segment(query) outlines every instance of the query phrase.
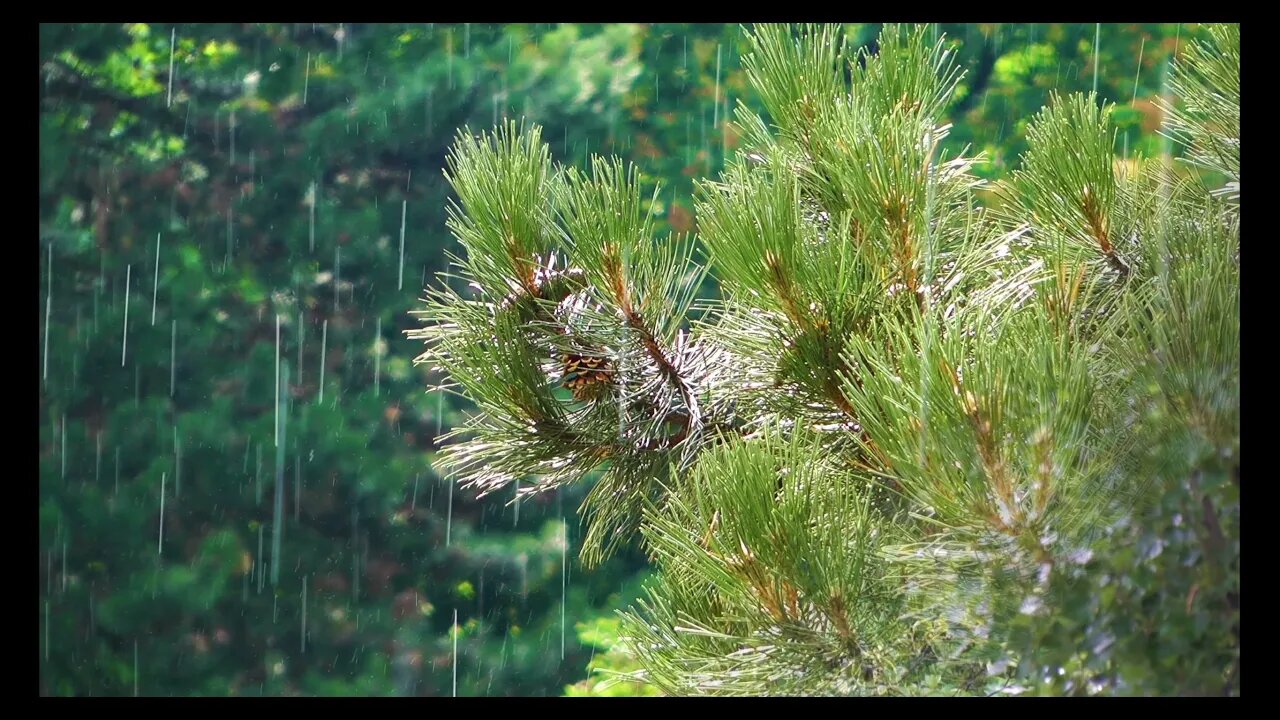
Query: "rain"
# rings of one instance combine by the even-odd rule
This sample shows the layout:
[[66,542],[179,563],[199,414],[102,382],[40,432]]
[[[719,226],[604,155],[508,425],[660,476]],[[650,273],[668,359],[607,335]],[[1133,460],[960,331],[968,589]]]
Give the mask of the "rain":
[[[694,183],[715,180],[747,142],[733,119],[736,105],[761,109],[744,68],[745,43],[738,24],[555,24],[183,23],[154,23],[41,25],[41,235],[36,274],[40,307],[39,543],[42,695],[556,695],[595,692],[597,667],[623,642],[609,621],[636,601],[653,569],[638,536],[598,568],[580,560],[588,523],[580,508],[604,466],[563,487],[534,493],[545,477],[513,475],[487,495],[445,457],[484,418],[472,392],[443,369],[414,361],[426,347],[405,333],[420,328],[424,297],[449,287],[471,300],[455,260],[464,257],[465,209],[446,177],[458,133],[480,134],[508,120],[541,127],[553,161],[582,170],[592,152],[637,164],[657,237],[699,233]],[[951,37],[974,37],[960,57],[973,66],[987,44],[1034,89],[1093,90],[1137,117],[1120,131],[1123,157],[1174,146],[1142,129],[1152,98],[1169,95],[1167,69],[1183,26],[1146,27],[1131,39],[1108,24],[944,27]],[[989,166],[1012,163],[1025,138],[1009,105],[1017,99],[998,77],[966,106],[982,126],[956,130],[948,141],[994,153]],[[145,302],[145,264],[152,263],[150,321],[137,318],[131,265],[140,265],[139,301]],[[848,26],[850,39],[869,44],[879,25]],[[1031,45],[1050,47],[1051,60],[1024,59]],[[564,408],[572,398],[547,374]]]
[[127,355],[128,332],[129,287],[131,275],[131,264],[126,269],[125,299],[124,304],[124,316],[122,324],[121,367],[125,366]]

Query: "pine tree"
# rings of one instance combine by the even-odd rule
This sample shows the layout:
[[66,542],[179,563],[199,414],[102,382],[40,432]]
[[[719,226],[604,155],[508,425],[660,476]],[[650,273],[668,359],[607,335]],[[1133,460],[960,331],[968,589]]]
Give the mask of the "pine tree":
[[[853,52],[836,27],[755,27],[743,63],[765,114],[740,106],[735,117],[744,145],[719,179],[698,184],[696,237],[652,238],[652,217],[635,172],[615,160],[594,157],[588,172],[555,164],[537,129],[508,124],[480,136],[460,132],[447,173],[458,197],[449,225],[466,251],[423,309],[424,362],[438,366],[477,410],[453,435],[443,461],[463,485],[488,493],[519,481],[526,494],[591,479],[583,561],[596,564],[638,533],[658,572],[646,598],[624,616],[624,627],[647,680],[672,694],[1239,694],[1239,30],[1220,26],[1175,69],[1168,132],[1204,174],[1157,159],[1119,163],[1107,108],[1094,96],[1057,97],[1031,120],[1022,166],[982,205],[973,158],[944,151],[945,113],[960,77],[946,41],[926,28],[885,27],[873,52]],[[705,277],[718,282],[719,298],[698,298]]]

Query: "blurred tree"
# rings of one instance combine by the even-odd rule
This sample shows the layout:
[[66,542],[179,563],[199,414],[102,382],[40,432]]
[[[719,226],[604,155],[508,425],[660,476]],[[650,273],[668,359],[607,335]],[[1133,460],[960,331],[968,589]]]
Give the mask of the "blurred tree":
[[557,127],[564,152],[604,133],[639,72],[636,28],[319,24],[41,25],[41,556],[42,692],[49,694],[447,694],[453,691],[453,611],[457,610],[457,693],[552,694],[581,673],[589,654],[569,625],[643,560],[640,556],[572,584],[566,542],[576,544],[576,491],[508,506],[510,495],[483,500],[451,489],[430,464],[439,436],[455,422],[457,402],[426,393],[428,377],[397,351],[416,290],[427,274],[444,268],[442,154],[457,127],[519,113]]
[[1038,23],[1024,24],[1004,23],[996,24],[940,24],[937,29],[951,40],[959,62],[968,72],[957,88],[949,114],[956,126],[947,146],[957,152],[966,145],[974,152],[982,152],[985,162],[975,165],[975,172],[988,179],[1006,176],[1026,150],[1030,117],[1050,100],[1050,93],[1096,92],[1102,100],[1112,104],[1111,121],[1117,130],[1116,150],[1122,157],[1157,157],[1164,151],[1158,130],[1163,122],[1160,98],[1168,94],[1169,63],[1185,46],[1207,37],[1204,25],[1163,23]]

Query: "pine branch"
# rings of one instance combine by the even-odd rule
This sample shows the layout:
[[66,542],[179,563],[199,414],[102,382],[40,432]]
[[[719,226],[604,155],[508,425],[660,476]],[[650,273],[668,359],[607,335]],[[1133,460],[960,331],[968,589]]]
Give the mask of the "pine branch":
[[[652,681],[670,693],[738,694],[999,693],[1015,679],[1060,692],[1060,668],[1079,666],[1082,633],[1088,670],[1073,670],[1071,684],[1115,690],[1143,675],[1111,660],[1114,624],[1075,623],[1073,596],[1094,591],[1095,572],[1130,572],[1135,551],[1109,544],[1154,531],[1130,525],[1157,517],[1164,492],[1193,496],[1207,527],[1200,551],[1222,555],[1223,621],[1239,622],[1233,508],[1239,444],[1239,205],[1201,196],[1197,188],[1140,161],[1137,172],[1117,171],[1107,112],[1091,97],[1056,98],[1030,125],[1030,150],[1001,212],[979,208],[971,158],[935,156],[949,128],[938,116],[959,79],[941,42],[925,42],[925,29],[886,28],[875,54],[850,59],[835,28],[761,26],[745,64],[774,125],[740,105],[736,115],[748,144],[719,179],[698,184],[699,235],[724,297],[693,304],[704,269],[692,261],[692,241],[654,242],[636,174],[617,161],[594,159],[589,173],[560,169],[511,125],[490,139],[462,139],[454,178],[461,201],[450,222],[469,254],[460,265],[477,298],[440,291],[430,309],[429,352],[480,409],[465,429],[476,437],[445,449],[466,467],[465,480],[493,488],[524,473],[547,487],[604,470],[581,507],[589,524],[582,559],[594,565],[639,531],[659,572],[647,598],[625,616],[629,642]],[[1214,687],[1237,682],[1239,652],[1214,644]],[[1223,464],[1212,491],[1196,472]],[[1162,486],[1165,477],[1194,478],[1189,489]],[[1206,581],[1201,577],[1184,596],[1189,609]]]
[[1162,98],[1161,105],[1169,120],[1163,131],[1172,138],[1190,145],[1190,160],[1194,163],[1220,172],[1227,177],[1228,185],[1220,191],[1235,199],[1239,198],[1240,163],[1240,30],[1237,24],[1210,25],[1210,42],[1194,42],[1187,51],[1184,60],[1174,64],[1170,85],[1181,101],[1181,108]]

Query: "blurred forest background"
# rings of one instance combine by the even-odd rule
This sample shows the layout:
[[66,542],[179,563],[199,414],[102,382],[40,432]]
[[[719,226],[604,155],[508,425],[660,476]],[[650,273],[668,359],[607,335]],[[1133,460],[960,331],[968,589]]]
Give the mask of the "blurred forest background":
[[[635,548],[589,574],[576,563],[584,486],[514,503],[513,496],[476,498],[433,470],[436,440],[468,410],[459,400],[427,390],[438,378],[411,363],[422,347],[404,338],[419,296],[457,247],[445,228],[444,157],[457,132],[518,118],[541,125],[558,161],[581,165],[590,153],[621,155],[661,189],[653,209],[664,231],[695,232],[691,180],[714,175],[738,143],[729,119],[736,103],[753,104],[738,59],[744,40],[739,25],[636,24],[137,24],[40,25],[39,462],[39,682],[42,695],[572,695],[653,693],[640,683],[611,683],[595,669],[632,669],[616,648],[615,610],[634,599],[646,574],[646,558]],[[1169,60],[1202,31],[1194,24],[940,24],[967,72],[951,110],[951,144],[985,154],[979,172],[999,183],[1024,147],[1025,122],[1055,91],[1096,91],[1114,105],[1118,156],[1153,156],[1173,150],[1157,131]],[[848,25],[850,36],[871,43],[880,25]]]

